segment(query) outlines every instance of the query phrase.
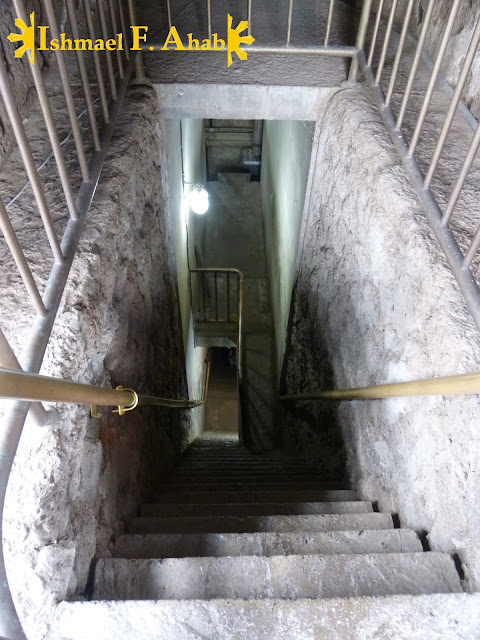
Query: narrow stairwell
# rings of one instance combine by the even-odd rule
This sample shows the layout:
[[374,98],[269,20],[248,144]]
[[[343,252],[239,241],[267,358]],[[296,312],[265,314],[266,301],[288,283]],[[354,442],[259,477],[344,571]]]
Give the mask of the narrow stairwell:
[[[367,616],[372,600],[379,613],[378,620],[382,621],[382,607],[390,607],[392,617],[405,600],[395,601],[397,595],[420,598],[417,610],[434,602],[421,600],[431,594],[454,594],[463,592],[453,560],[446,554],[423,551],[421,542],[414,531],[395,528],[390,514],[375,512],[370,502],[361,501],[355,492],[323,481],[318,474],[279,451],[255,456],[242,447],[234,436],[215,436],[198,439],[187,451],[173,475],[154,494],[152,504],[143,504],[128,533],[117,539],[112,557],[97,560],[92,605],[98,607],[91,614],[102,626],[98,638],[159,638],[163,640],[203,638],[303,638],[301,627],[308,623],[312,638],[340,623],[345,625],[343,608],[347,607],[351,628],[331,637],[354,638],[359,623],[355,616],[355,605]],[[76,628],[71,609],[60,618],[61,638],[85,638]],[[291,615],[303,618],[294,629]]]

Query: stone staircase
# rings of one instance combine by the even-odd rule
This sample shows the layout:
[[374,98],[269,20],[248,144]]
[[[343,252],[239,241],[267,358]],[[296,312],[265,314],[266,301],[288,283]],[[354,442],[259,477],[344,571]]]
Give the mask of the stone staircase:
[[256,457],[247,451],[233,438],[199,439],[190,447],[176,471],[155,494],[153,502],[142,506],[128,533],[118,538],[111,557],[96,561],[92,602],[61,603],[52,637],[58,640],[131,638],[171,640],[289,638],[408,638],[416,631],[421,638],[468,637],[447,634],[479,622],[478,603],[464,593],[453,560],[446,554],[423,551],[421,542],[414,531],[396,528],[390,514],[376,512],[370,502],[360,500],[354,491],[342,489],[321,479],[319,475],[276,451]]

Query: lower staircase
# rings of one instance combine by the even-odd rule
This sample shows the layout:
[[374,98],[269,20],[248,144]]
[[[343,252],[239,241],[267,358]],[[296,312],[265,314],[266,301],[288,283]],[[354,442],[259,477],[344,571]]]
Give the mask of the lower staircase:
[[128,532],[117,540],[111,557],[97,560],[91,602],[60,603],[53,638],[66,640],[127,638],[147,640],[256,639],[371,638],[417,638],[475,637],[455,634],[478,620],[478,609],[465,614],[469,606],[453,561],[450,555],[424,550],[416,532],[395,527],[391,514],[376,512],[372,503],[360,500],[355,492],[326,482],[318,473],[278,452],[253,456],[233,436],[198,439],[187,451],[173,475],[155,493],[152,503],[143,505]]

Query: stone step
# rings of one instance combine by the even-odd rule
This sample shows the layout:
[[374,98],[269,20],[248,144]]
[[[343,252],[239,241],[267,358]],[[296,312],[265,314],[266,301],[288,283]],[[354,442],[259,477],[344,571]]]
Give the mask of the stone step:
[[364,501],[353,501],[349,502],[311,502],[289,503],[249,503],[243,504],[239,503],[184,504],[145,504],[140,507],[140,517],[172,517],[195,516],[209,517],[214,516],[234,516],[238,517],[264,515],[297,515],[320,514],[364,513],[373,512],[372,503]]
[[182,461],[178,468],[181,472],[190,471],[193,473],[204,473],[208,474],[211,471],[215,473],[220,472],[242,471],[246,472],[257,471],[272,470],[279,473],[286,471],[299,472],[318,472],[318,469],[313,468],[309,468],[304,465],[290,465],[278,463],[253,462],[249,463],[245,462],[240,463],[236,461],[219,463],[205,462],[191,463],[187,461]]
[[220,534],[216,533],[204,534],[167,534],[123,535],[118,538],[113,549],[113,556],[123,558],[171,558],[196,557],[301,555],[324,554],[355,554],[380,553],[421,552],[423,547],[415,531],[399,529],[384,530],[342,531],[308,533],[274,533]]
[[98,560],[95,571],[94,600],[165,599],[210,599],[221,598],[246,599],[279,598],[283,599],[376,596],[400,594],[445,593],[463,592],[453,560],[448,555],[436,552],[424,553],[410,553],[347,555],[278,556],[268,557],[246,556],[214,558],[129,559],[110,558]]
[[319,501],[323,502],[340,501],[351,501],[358,500],[357,492],[350,490],[321,490],[316,489],[298,490],[284,490],[266,491],[259,489],[253,489],[246,491],[224,491],[220,488],[217,490],[213,489],[208,491],[158,492],[154,494],[153,501],[157,503],[196,504],[221,503],[258,503],[262,502],[271,503],[295,503],[305,501]]
[[279,600],[224,600],[194,601],[190,600],[79,602],[61,602],[57,607],[52,632],[46,640],[120,640],[126,639],[157,640],[196,640],[200,638],[238,640],[301,640],[305,639],[360,640],[409,640],[413,638],[433,640],[477,639],[480,626],[480,593],[464,594],[402,595],[376,597]]
[[277,471],[269,469],[248,471],[231,469],[228,471],[192,471],[188,470],[178,470],[165,478],[166,481],[170,479],[175,482],[200,482],[224,480],[228,482],[242,481],[249,479],[274,482],[278,480],[282,482],[293,482],[297,480],[321,480],[326,477],[320,473],[315,473],[303,471]]
[[160,518],[135,518],[129,528],[129,533],[236,533],[259,532],[308,532],[354,530],[375,529],[393,529],[393,522],[390,514],[378,513],[365,513],[363,514],[329,514],[294,516],[263,516],[241,517],[217,516],[208,518],[200,517]]
[[177,471],[165,478],[165,481],[180,482],[225,482],[239,482],[248,481],[275,482],[316,481],[325,479],[325,476],[319,473],[297,472],[280,472],[267,469],[263,471],[237,471],[233,469],[231,471],[213,472],[203,472]]
[[300,491],[304,489],[311,490],[315,489],[320,490],[333,488],[339,484],[321,481],[273,482],[246,481],[244,482],[228,482],[215,480],[217,481],[191,483],[187,482],[164,482],[161,487],[157,491],[175,492],[192,491],[210,491],[216,488],[223,491],[248,491],[254,489],[260,489],[264,491],[274,491],[279,489]]
[[200,448],[194,447],[190,448],[182,454],[182,459],[192,458],[216,460],[229,459],[234,458],[248,460],[280,460],[286,462],[299,462],[301,458],[293,456],[280,451],[272,451],[260,453],[251,452],[244,448],[230,446],[224,449],[206,448]]

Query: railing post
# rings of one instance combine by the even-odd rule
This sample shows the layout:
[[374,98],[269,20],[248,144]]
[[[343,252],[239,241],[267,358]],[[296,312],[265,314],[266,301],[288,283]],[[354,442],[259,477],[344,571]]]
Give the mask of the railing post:
[[358,52],[364,49],[366,37],[372,6],[372,0],[364,0],[358,31],[356,43],[357,54],[353,56],[348,81],[351,83],[355,83],[357,79],[359,67],[358,56]]
[[[144,82],[146,79],[144,67],[143,63],[143,59],[141,51],[137,51],[135,54],[135,67],[136,81],[140,83]],[[134,0],[128,0],[128,12],[131,26],[137,26],[137,21]],[[125,46],[129,46],[127,42]]]

